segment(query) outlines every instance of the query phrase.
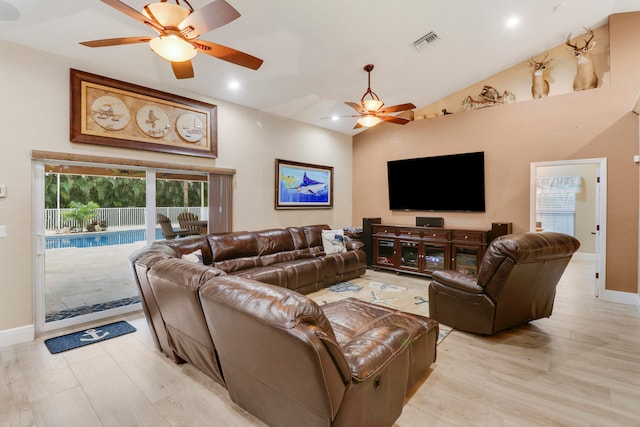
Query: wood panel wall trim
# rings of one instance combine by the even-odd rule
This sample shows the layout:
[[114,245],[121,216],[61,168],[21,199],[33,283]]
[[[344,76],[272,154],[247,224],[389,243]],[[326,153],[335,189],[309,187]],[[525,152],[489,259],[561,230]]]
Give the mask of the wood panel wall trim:
[[136,159],[130,159],[109,157],[81,154],[65,153],[37,150],[31,150],[31,160],[49,160],[93,163],[110,165],[129,166],[145,168],[162,169],[204,172],[219,175],[235,175],[236,169],[211,167],[194,165],[187,165],[163,162],[151,161]]

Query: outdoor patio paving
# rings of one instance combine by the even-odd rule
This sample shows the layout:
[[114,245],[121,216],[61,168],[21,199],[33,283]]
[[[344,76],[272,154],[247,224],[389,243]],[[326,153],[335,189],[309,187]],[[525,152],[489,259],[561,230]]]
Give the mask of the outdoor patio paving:
[[144,246],[147,242],[141,241],[129,244],[115,245],[97,247],[49,249],[45,250],[46,276],[46,303],[45,314],[47,318],[54,318],[56,313],[77,311],[82,314],[89,308],[98,304],[102,305],[122,300],[135,302],[138,296],[138,291],[133,280],[128,263],[128,255]]

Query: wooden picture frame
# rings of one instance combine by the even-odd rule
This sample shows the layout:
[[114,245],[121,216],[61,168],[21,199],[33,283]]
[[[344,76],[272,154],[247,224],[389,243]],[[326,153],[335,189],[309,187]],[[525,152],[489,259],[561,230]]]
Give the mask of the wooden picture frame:
[[275,178],[275,209],[302,209],[333,208],[333,167],[276,159]]
[[70,130],[70,141],[76,142],[212,158],[217,158],[217,106],[207,103],[128,83],[73,69],[70,69],[71,107]]

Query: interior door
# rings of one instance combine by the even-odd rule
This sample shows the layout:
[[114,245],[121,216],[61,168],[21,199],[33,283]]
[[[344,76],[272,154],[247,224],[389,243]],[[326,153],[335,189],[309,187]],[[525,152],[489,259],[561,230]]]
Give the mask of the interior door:
[[577,199],[575,215],[575,237],[582,242],[579,252],[573,257],[580,257],[583,262],[593,262],[593,287],[594,295],[598,296],[605,283],[606,249],[606,159],[582,159],[576,160],[531,163],[531,194],[530,231],[551,231],[545,228],[545,224],[536,224],[537,189],[536,185],[537,179],[552,176],[581,176],[586,189],[575,195]]

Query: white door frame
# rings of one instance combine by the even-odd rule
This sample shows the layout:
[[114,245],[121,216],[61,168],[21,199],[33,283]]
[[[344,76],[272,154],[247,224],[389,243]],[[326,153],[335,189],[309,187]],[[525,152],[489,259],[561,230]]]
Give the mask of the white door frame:
[[[46,274],[45,261],[45,247],[46,249],[44,210],[45,180],[45,164],[53,162],[44,160],[33,160],[32,165],[33,223],[34,228],[33,241],[34,258],[33,267],[33,303],[35,327],[35,335],[38,336],[46,332],[107,318],[114,316],[118,316],[142,310],[141,302],[129,305],[55,321],[47,322],[45,318],[46,299],[45,278]],[[147,219],[147,223],[155,224],[155,220]],[[155,197],[155,185],[153,192]]]
[[591,159],[563,160],[559,161],[537,162],[531,162],[530,183],[530,231],[535,231],[536,213],[536,179],[538,167],[559,166],[590,164],[598,166],[598,174],[599,182],[596,186],[596,208],[595,217],[596,221],[595,240],[596,262],[595,269],[596,275],[594,285],[594,295],[597,297],[601,295],[605,289],[606,279],[606,232],[607,196],[606,192],[607,186],[607,158],[593,158]]

